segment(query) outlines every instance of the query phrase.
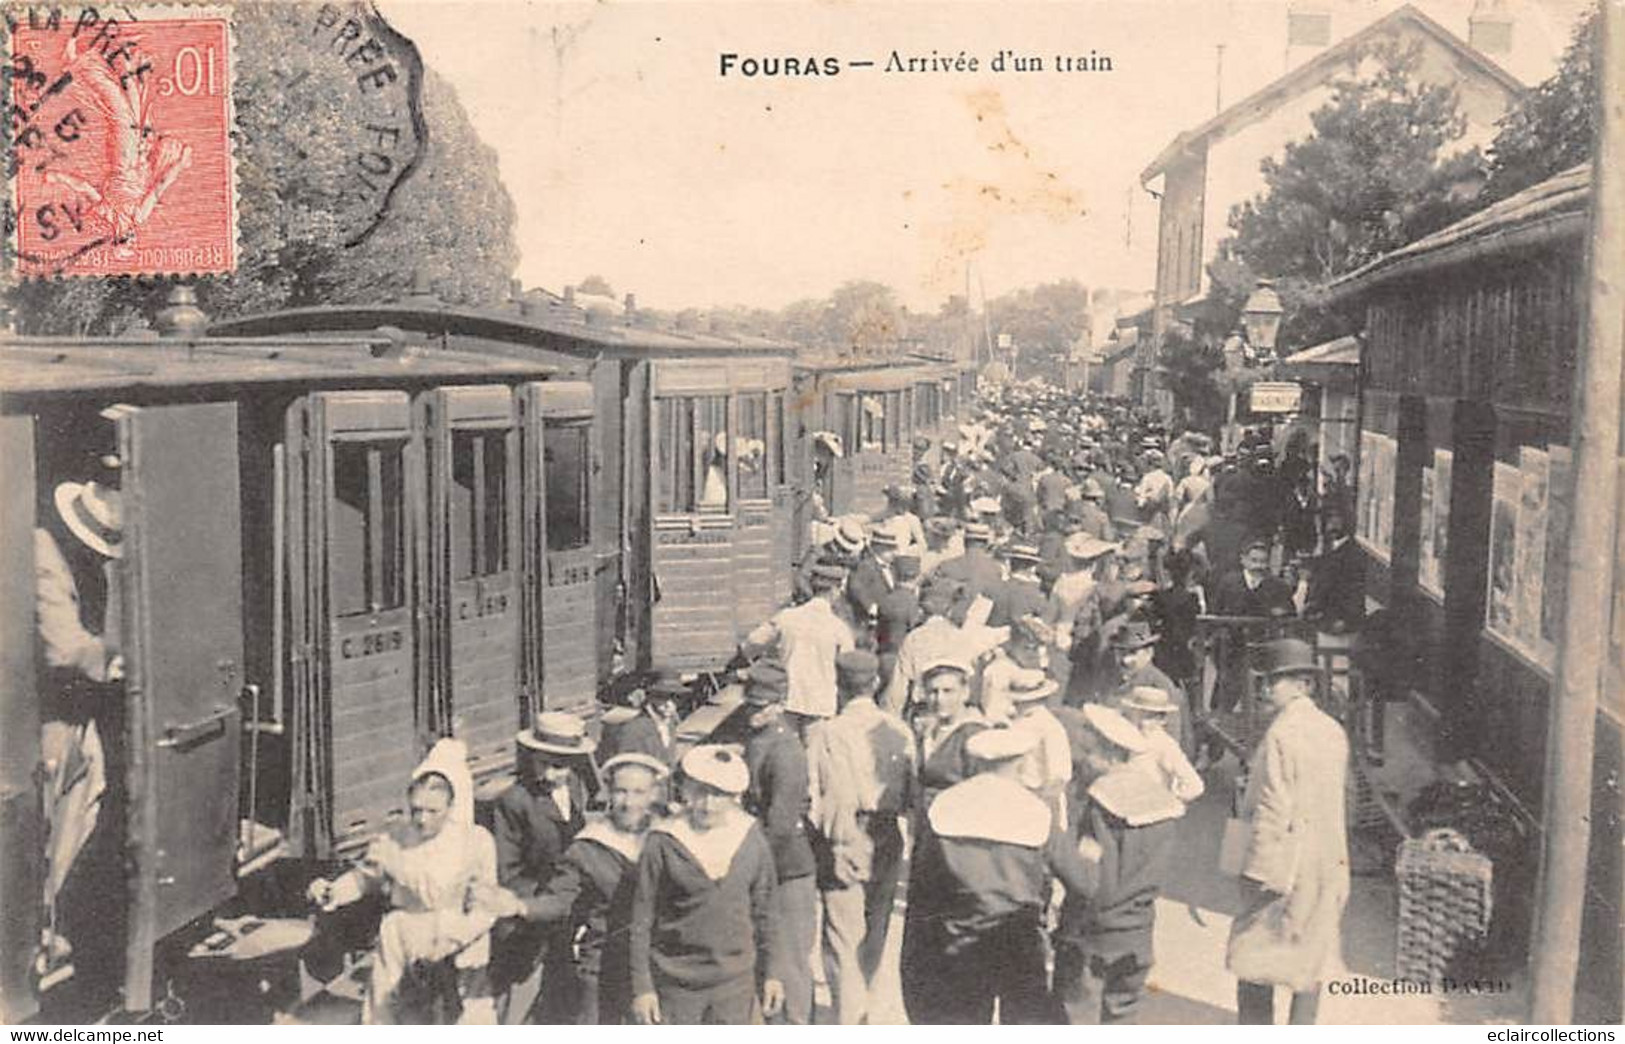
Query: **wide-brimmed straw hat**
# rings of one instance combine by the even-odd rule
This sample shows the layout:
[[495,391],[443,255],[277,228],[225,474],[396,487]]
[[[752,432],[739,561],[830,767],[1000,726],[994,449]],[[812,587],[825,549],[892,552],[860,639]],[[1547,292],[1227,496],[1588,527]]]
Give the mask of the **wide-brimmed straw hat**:
[[517,741],[521,746],[534,751],[565,756],[591,754],[596,748],[596,742],[587,734],[585,723],[582,719],[570,713],[557,711],[545,711],[535,714],[531,728],[518,732]]
[[83,544],[105,557],[116,559],[122,557],[122,499],[119,491],[108,489],[94,481],[84,483],[64,482],[57,486],[54,494],[55,506],[64,524]]
[[1119,549],[1118,544],[1102,540],[1093,534],[1081,531],[1067,538],[1064,546],[1067,553],[1076,558],[1087,561],[1100,558]]
[[1148,713],[1169,714],[1177,712],[1178,708],[1167,691],[1156,686],[1134,686],[1119,699],[1120,705],[1125,708]]
[[1058,690],[1058,683],[1052,679],[1041,669],[1028,669],[1017,672],[1011,679],[1008,692],[1013,703],[1020,704],[1044,700]]

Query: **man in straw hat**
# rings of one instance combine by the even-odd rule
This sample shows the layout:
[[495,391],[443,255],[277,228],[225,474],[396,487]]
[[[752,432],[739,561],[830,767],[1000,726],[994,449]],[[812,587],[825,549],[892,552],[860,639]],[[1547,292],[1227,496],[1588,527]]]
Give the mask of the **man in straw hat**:
[[1167,878],[1182,804],[1135,765],[1150,754],[1142,731],[1115,710],[1095,703],[1082,707],[1087,753],[1081,761],[1087,774],[1077,815],[1082,848],[1096,868],[1097,888],[1087,897],[1067,895],[1055,935],[1054,987],[1069,1023],[1076,1025],[1133,1022],[1152,966],[1156,901]]
[[1057,692],[1058,687],[1041,668],[1024,668],[1012,673],[1007,692],[1012,705],[1010,728],[1032,732],[1039,741],[1023,760],[1017,778],[1051,808],[1058,824],[1064,827],[1068,814],[1066,794],[1072,775],[1071,745],[1065,728],[1044,703]]
[[634,1019],[641,1024],[746,1024],[777,1016],[784,1003],[783,962],[794,956],[786,950],[776,922],[774,896],[777,876],[772,851],[757,823],[738,803],[751,782],[744,758],[734,747],[700,744],[683,757],[683,814],[657,822],[651,829],[640,856],[631,917],[630,956]]
[[820,563],[835,564],[850,568],[856,562],[866,546],[866,538],[862,523],[850,516],[843,516],[824,522],[815,522],[810,529],[810,545],[797,566],[793,582],[794,593],[797,601],[805,601],[813,597],[812,572]]
[[1141,687],[1159,690],[1168,695],[1173,709],[1160,719],[1162,724],[1188,758],[1194,755],[1196,746],[1194,728],[1187,699],[1182,689],[1153,663],[1155,648],[1161,638],[1144,618],[1134,618],[1121,625],[1112,633],[1110,644],[1116,666],[1116,678],[1106,689],[1105,702],[1123,710],[1125,700],[1134,688]]
[[961,620],[971,604],[979,597],[992,598],[1004,581],[1004,569],[990,551],[992,530],[986,523],[972,522],[964,527],[965,550],[961,556],[945,560],[936,568],[935,576],[959,584],[961,591],[955,614]]
[[496,1024],[496,1014],[486,970],[490,956],[489,929],[512,899],[497,890],[496,850],[490,833],[474,823],[473,782],[462,740],[440,739],[413,773],[408,789],[409,821],[373,840],[361,865],[332,880],[318,879],[310,884],[307,896],[326,913],[354,902],[371,892],[387,895],[390,909],[382,918],[362,1015],[364,1025],[425,1021],[424,998],[410,996],[405,987],[409,971],[420,962],[450,961],[457,972],[461,1024]]
[[803,719],[828,718],[836,712],[835,660],[839,653],[857,647],[854,629],[836,611],[835,602],[841,598],[846,570],[841,566],[823,561],[812,568],[811,583],[813,597],[803,604],[782,609],[758,626],[746,638],[742,650],[748,661],[770,651],[789,675],[787,710]]
[[1058,1020],[1047,982],[1043,928],[1052,878],[1059,878],[1069,893],[1085,895],[1093,888],[1070,834],[1056,827],[1049,807],[1017,780],[1022,760],[1036,745],[1039,738],[1029,730],[990,728],[969,737],[964,752],[979,766],[978,774],[941,792],[929,807],[911,865],[901,967],[904,1004],[910,1021],[916,1024],[991,1024],[996,1004],[1001,1024],[1048,1024]]
[[885,948],[904,848],[899,818],[911,808],[914,783],[915,749],[913,735],[898,717],[880,709],[874,702],[879,683],[879,659],[863,649],[842,654],[837,663],[842,708],[836,717],[809,728],[808,746],[812,799],[811,820],[817,829],[826,973],[840,1024],[857,1025],[867,1018],[870,988]]
[[875,526],[869,535],[867,547],[852,566],[847,579],[846,594],[855,618],[863,628],[871,627],[877,616],[879,602],[897,585],[893,565],[899,549],[898,535],[892,530],[883,526]]
[[[549,711],[536,714],[530,727],[518,733],[517,781],[495,800],[492,813],[500,883],[524,902],[543,893],[565,850],[585,823],[586,779],[592,772],[590,756],[596,748],[579,716],[563,712]],[[563,1017],[545,1008],[549,992],[543,989],[542,977],[567,973],[571,963],[570,940],[560,924],[539,925],[507,922],[497,931],[497,953],[493,968],[505,1022]]]
[[784,668],[770,660],[761,660],[749,667],[744,694],[749,733],[744,747],[751,782],[744,796],[744,808],[755,816],[772,850],[777,876],[775,915],[786,953],[781,976],[785,988],[784,1023],[800,1025],[810,1024],[813,1001],[812,973],[807,957],[814,944],[817,926],[816,863],[807,830],[811,799],[807,756],[797,731],[785,722],[784,711],[788,682]]
[[123,657],[120,652],[120,559],[122,555],[122,503],[120,493],[95,481],[60,483],[54,490],[55,517],[44,516],[34,532],[35,617],[40,677],[42,796],[48,833],[43,897],[47,926],[35,971],[43,982],[66,969],[74,945],[81,948],[72,961],[83,982],[113,976],[119,958],[115,932],[108,931],[100,903],[79,901],[79,893],[93,894],[118,884],[122,805]]
[[543,1012],[574,1024],[619,1024],[630,1018],[632,997],[629,938],[632,900],[640,852],[670,769],[663,760],[644,753],[628,752],[609,758],[600,768],[608,793],[607,814],[593,813],[568,847],[548,883],[540,893],[522,900],[510,893],[505,913],[538,923],[566,925],[568,936],[576,941],[571,974],[550,975],[544,985]]
[[[1068,563],[1051,588],[1045,619],[1054,631],[1054,650],[1051,657],[1051,669],[1070,698],[1078,694],[1093,665],[1093,649],[1085,642],[1097,633],[1099,622],[1099,609],[1095,595],[1101,578],[1111,567],[1111,558],[1119,546],[1078,531],[1067,538],[1065,545]],[[1080,675],[1074,682],[1074,672]]]
[[1241,805],[1250,833],[1241,869],[1242,910],[1232,924],[1225,963],[1237,977],[1238,1024],[1272,1024],[1275,986],[1284,985],[1293,990],[1289,1023],[1312,1024],[1316,1021],[1321,981],[1340,957],[1342,917],[1350,889],[1345,810],[1345,788],[1349,746],[1343,727],[1319,708],[1314,700],[1319,668],[1312,648],[1298,639],[1279,639],[1264,644],[1259,651],[1266,682],[1265,699],[1276,713],[1257,750]]

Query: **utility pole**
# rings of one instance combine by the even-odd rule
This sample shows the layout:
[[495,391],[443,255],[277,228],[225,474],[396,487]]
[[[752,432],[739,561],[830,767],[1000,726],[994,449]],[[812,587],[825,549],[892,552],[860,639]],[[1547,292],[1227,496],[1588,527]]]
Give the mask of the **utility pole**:
[[1529,1021],[1536,1024],[1572,1023],[1590,843],[1594,745],[1598,699],[1608,671],[1607,651],[1617,525],[1622,375],[1625,371],[1625,284],[1619,279],[1619,259],[1625,256],[1625,0],[1605,0],[1600,6],[1597,56],[1599,116],[1592,175],[1584,337],[1578,346],[1571,436],[1573,497],[1569,544],[1565,561],[1566,599],[1551,695],[1546,755],[1542,849],[1536,900]]
[[1225,44],[1221,43],[1216,45],[1215,101],[1215,114],[1223,112],[1223,76]]

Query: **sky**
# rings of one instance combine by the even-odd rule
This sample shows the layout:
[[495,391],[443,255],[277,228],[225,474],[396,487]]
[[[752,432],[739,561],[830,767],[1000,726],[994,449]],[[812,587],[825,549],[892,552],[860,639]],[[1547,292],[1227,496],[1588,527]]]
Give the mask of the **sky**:
[[[1042,3],[820,1],[529,3],[516,0],[378,0],[381,11],[456,88],[478,132],[499,154],[501,174],[518,208],[519,279],[554,291],[596,273],[646,307],[669,309],[739,304],[772,307],[822,295],[849,278],[884,281],[913,309],[932,310],[952,292],[992,298],[1016,288],[1070,277],[1093,287],[1149,289],[1155,272],[1156,200],[1139,184],[1139,173],[1173,137],[1313,56],[1313,49],[1285,46],[1288,6],[1329,12],[1334,42],[1400,6],[1397,0],[1058,0]],[[1502,3],[1513,15],[1515,50],[1502,64],[1528,83],[1553,69],[1584,0],[1418,0],[1416,6],[1465,39],[1473,4]],[[745,58],[840,62],[838,75],[742,76]],[[900,59],[976,58],[977,71],[886,72],[893,50]],[[1111,61],[1112,71],[1057,71],[1057,56]],[[1044,71],[1016,72],[1008,62],[1011,55],[1042,58]],[[723,54],[736,54],[740,63],[722,75]],[[989,68],[1000,51],[1008,53],[1004,72]]]

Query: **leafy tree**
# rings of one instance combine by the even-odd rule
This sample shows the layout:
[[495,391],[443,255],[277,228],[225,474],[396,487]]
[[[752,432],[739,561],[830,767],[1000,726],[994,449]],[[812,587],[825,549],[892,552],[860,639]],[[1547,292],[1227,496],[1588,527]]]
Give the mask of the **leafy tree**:
[[1489,148],[1489,178],[1484,190],[1487,201],[1502,199],[1591,158],[1598,114],[1596,54],[1600,8],[1594,7],[1576,23],[1574,34],[1556,73],[1524,95],[1500,121],[1497,135]]
[[610,283],[601,275],[594,274],[588,276],[577,285],[576,289],[579,293],[608,297],[614,297],[615,293]]
[[[429,134],[418,168],[398,187],[387,215],[367,240],[346,248],[329,187],[353,159],[361,128],[346,101],[354,83],[342,63],[305,63],[311,6],[242,1],[232,9],[236,36],[235,133],[240,253],[236,274],[196,280],[202,307],[217,317],[286,306],[388,299],[405,293],[419,267],[448,300],[500,301],[517,260],[513,202],[499,179],[495,152],[480,141],[452,87],[431,70],[425,70],[422,105]],[[26,333],[115,333],[153,312],[168,293],[168,280],[146,279],[36,281],[12,287],[6,297]]]
[[854,279],[842,284],[831,293],[823,318],[822,334],[824,343],[841,351],[857,355],[872,354],[890,351],[905,333],[903,311],[898,305],[894,291],[883,283]]
[[1234,327],[1257,275],[1274,277],[1286,311],[1278,344],[1308,345],[1339,333],[1343,321],[1327,309],[1318,289],[1333,278],[1455,220],[1471,210],[1481,181],[1482,159],[1477,150],[1450,150],[1466,129],[1454,89],[1415,79],[1421,47],[1387,44],[1370,52],[1376,66],[1370,76],[1337,81],[1330,100],[1310,117],[1315,133],[1261,164],[1267,188],[1261,195],[1233,209],[1228,222],[1234,233],[1221,244],[1218,262],[1209,268],[1221,303],[1208,332],[1222,336]]
[[1218,347],[1176,330],[1164,335],[1158,356],[1164,385],[1170,393],[1186,427],[1207,431],[1216,430],[1226,416],[1226,394],[1219,382],[1224,363],[1222,352]]

